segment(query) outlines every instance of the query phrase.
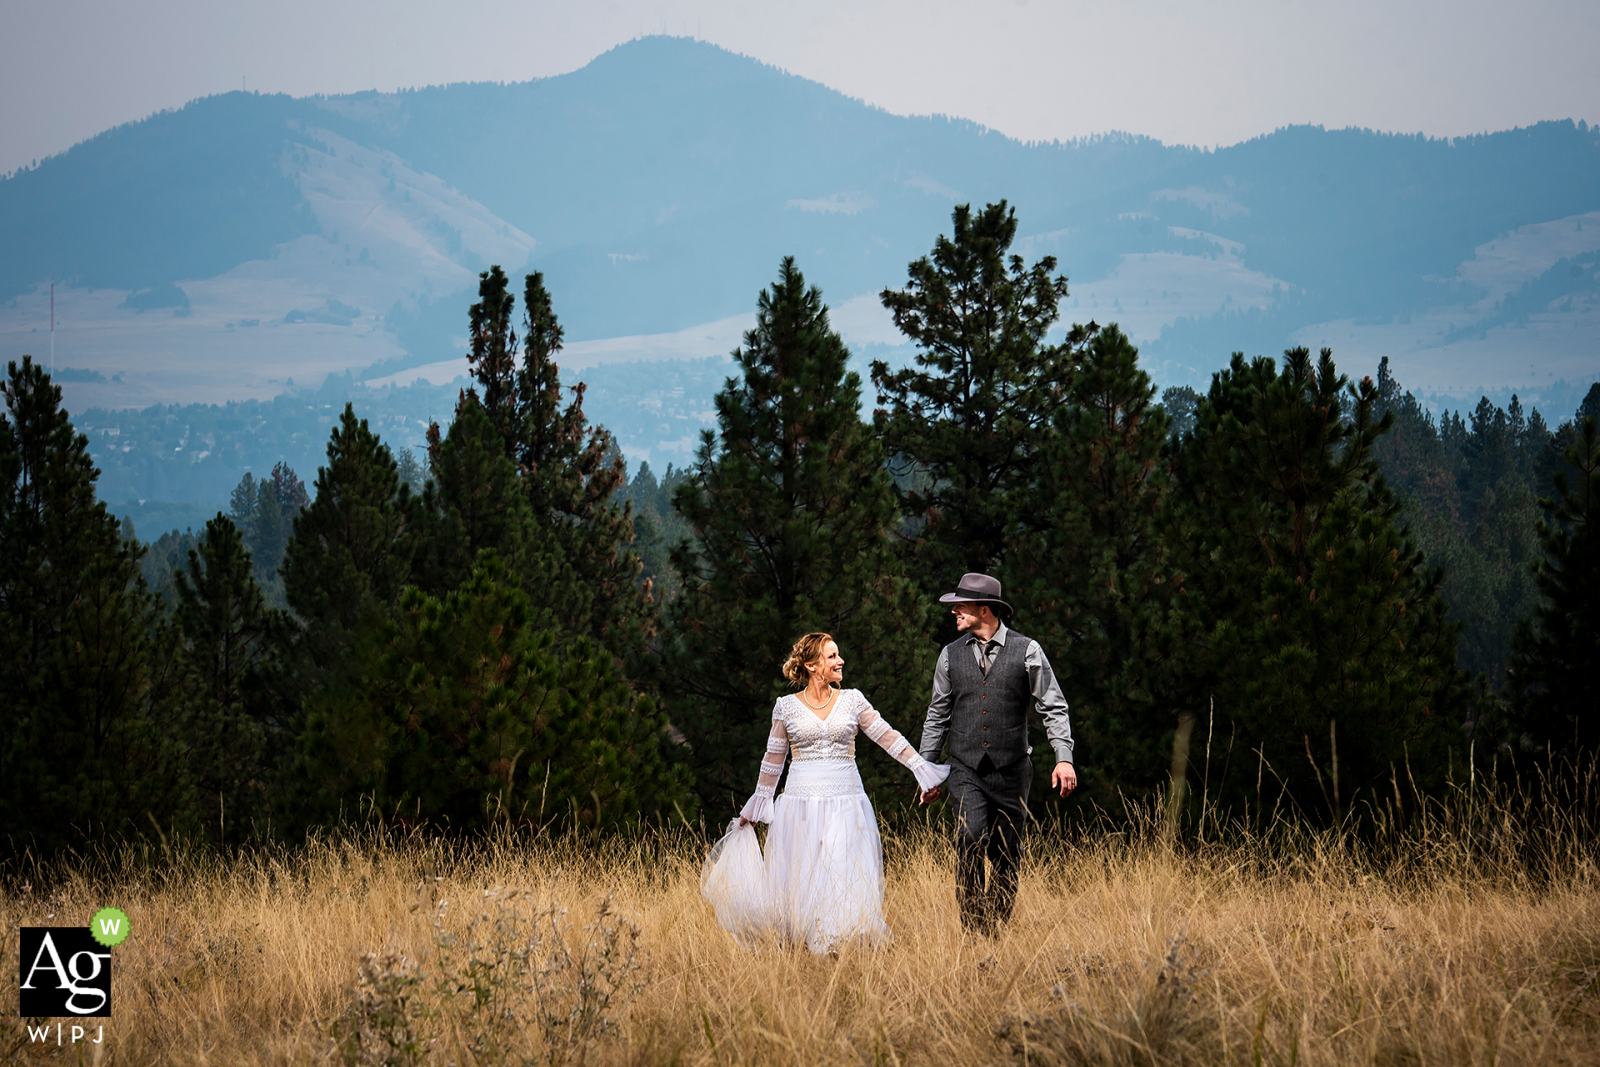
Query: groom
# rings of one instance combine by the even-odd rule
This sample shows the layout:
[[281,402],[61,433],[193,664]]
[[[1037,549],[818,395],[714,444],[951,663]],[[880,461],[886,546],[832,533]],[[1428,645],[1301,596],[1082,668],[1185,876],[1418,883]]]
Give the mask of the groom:
[[[946,785],[955,807],[957,823],[957,895],[964,929],[993,936],[1010,917],[1016,893],[1033,767],[1026,714],[1034,707],[1042,714],[1056,761],[1050,784],[1064,796],[1077,785],[1067,704],[1050,665],[1038,643],[1004,625],[1013,610],[1001,597],[1001,583],[985,574],[966,573],[955,592],[940,597],[941,603],[951,604],[961,636],[942,650],[935,668],[932,693],[919,750],[923,758],[936,763],[949,736],[951,772]],[[922,793],[924,804],[938,798],[940,786]],[[992,869],[985,879],[985,858]]]

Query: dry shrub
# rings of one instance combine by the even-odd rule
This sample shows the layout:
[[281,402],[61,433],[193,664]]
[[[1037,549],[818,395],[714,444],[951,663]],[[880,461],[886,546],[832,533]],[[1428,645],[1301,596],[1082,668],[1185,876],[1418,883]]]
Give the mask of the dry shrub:
[[[383,828],[233,856],[135,849],[10,868],[0,906],[6,928],[83,922],[110,903],[129,912],[134,935],[113,953],[114,1011],[103,1046],[82,1051],[83,1062],[203,1064],[375,1063],[480,1064],[955,1064],[1591,1064],[1600,1041],[1600,890],[1588,802],[1523,804],[1523,794],[1471,784],[1444,800],[1393,812],[1379,831],[1358,835],[1277,821],[1265,828],[1204,824],[1172,839],[1152,809],[1109,827],[1035,832],[1014,921],[997,941],[963,936],[956,916],[949,845],[935,823],[887,833],[887,916],[896,941],[879,951],[846,946],[834,959],[788,949],[743,950],[719,928],[697,891],[704,842],[685,831],[600,840],[501,835],[469,843]],[[0,1053],[20,1061],[53,1061],[58,1050],[28,1043],[13,1001],[0,1000]],[[16,937],[0,945],[0,967],[15,974]]]

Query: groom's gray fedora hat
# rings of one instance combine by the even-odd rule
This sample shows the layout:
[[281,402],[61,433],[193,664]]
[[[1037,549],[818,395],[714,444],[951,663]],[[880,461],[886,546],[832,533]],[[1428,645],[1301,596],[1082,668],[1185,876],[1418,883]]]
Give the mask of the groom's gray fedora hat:
[[1001,582],[985,574],[969,572],[963,575],[956,591],[940,596],[940,603],[957,603],[962,602],[985,603],[997,606],[1009,615],[1013,612],[1012,606],[1001,598]]

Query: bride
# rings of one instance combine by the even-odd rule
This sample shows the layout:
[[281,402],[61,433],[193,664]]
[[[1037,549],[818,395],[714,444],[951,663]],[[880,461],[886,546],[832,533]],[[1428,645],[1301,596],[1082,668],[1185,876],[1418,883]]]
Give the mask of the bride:
[[[892,937],[882,915],[883,889],[881,842],[874,814],[855,763],[855,739],[858,729],[912,771],[923,793],[946,780],[950,767],[928,763],[902,735],[892,729],[859,691],[840,689],[844,661],[831,635],[813,632],[797,640],[782,670],[800,692],[780,698],[774,706],[770,733],[756,791],[708,857],[702,877],[702,893],[714,907],[720,924],[746,943],[769,938],[806,945],[813,953],[827,953],[849,938],[876,945]],[[786,755],[793,757],[784,794],[773,799]],[[763,856],[752,826],[753,822],[771,823]]]

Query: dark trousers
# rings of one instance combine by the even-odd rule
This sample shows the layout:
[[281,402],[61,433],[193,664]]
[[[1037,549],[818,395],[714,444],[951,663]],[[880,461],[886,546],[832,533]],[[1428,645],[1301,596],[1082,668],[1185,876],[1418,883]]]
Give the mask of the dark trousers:
[[[1028,818],[1027,799],[1033,776],[1032,760],[1025,757],[1006,767],[980,771],[953,759],[946,785],[956,814],[957,893],[963,927],[971,931],[990,932],[1010,918],[1015,899],[1025,831]],[[985,859],[991,868],[985,878]]]

